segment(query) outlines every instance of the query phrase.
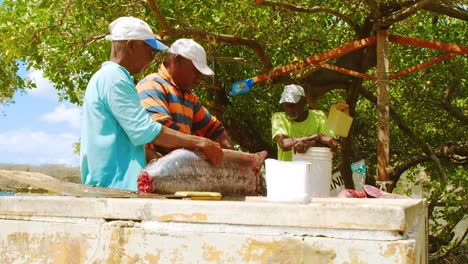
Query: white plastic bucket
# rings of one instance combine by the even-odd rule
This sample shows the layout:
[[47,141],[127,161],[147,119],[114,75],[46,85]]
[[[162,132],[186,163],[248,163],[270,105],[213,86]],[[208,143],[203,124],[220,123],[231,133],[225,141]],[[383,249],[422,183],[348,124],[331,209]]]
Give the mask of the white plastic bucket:
[[308,162],[299,161],[295,162],[285,161],[280,161],[273,159],[266,159],[265,162],[266,177],[267,193],[267,200],[273,202],[300,202],[305,203],[310,201],[310,196],[308,192],[310,188],[309,176],[310,174],[311,164]]
[[308,192],[311,197],[330,196],[330,189],[332,173],[332,162],[333,154],[329,148],[321,147],[313,147],[308,149],[305,153],[297,153],[293,155],[293,161],[305,161],[311,163],[311,168],[309,176],[309,188]]

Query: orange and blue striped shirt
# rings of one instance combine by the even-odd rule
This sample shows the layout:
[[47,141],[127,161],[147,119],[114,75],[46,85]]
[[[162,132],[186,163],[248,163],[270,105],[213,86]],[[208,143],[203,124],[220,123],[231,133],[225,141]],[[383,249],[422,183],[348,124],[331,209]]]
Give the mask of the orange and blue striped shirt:
[[157,73],[150,74],[138,83],[137,88],[141,104],[146,110],[152,119],[167,127],[177,130],[186,134],[191,134],[208,138],[215,140],[224,132],[224,128],[219,120],[216,119],[201,103],[198,97],[192,92],[187,92],[183,91],[177,87],[163,64],[161,66]]

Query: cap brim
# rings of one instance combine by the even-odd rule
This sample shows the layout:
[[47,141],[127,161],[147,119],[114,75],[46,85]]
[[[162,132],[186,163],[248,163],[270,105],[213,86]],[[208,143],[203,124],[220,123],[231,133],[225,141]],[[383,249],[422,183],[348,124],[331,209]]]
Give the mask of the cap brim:
[[192,61],[194,65],[202,74],[207,75],[214,75],[214,72],[205,64],[198,64]]
[[160,42],[155,39],[145,39],[144,41],[149,45],[155,49],[161,51],[169,49],[167,48],[169,47]]
[[296,103],[300,101],[301,97],[302,96],[287,94],[282,96],[279,102],[280,104],[285,103]]

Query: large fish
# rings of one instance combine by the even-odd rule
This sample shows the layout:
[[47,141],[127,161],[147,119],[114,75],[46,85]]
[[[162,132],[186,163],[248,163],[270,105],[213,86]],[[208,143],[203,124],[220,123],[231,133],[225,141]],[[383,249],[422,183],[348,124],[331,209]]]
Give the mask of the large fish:
[[172,194],[178,191],[195,191],[218,192],[224,195],[233,196],[241,196],[265,194],[265,182],[260,170],[267,155],[266,151],[251,154],[232,150],[223,150],[224,154],[222,163],[218,165],[213,165],[208,162],[203,154],[199,152],[183,149],[178,149],[156,160],[151,161],[142,171],[138,179],[138,188],[139,192],[166,194]]

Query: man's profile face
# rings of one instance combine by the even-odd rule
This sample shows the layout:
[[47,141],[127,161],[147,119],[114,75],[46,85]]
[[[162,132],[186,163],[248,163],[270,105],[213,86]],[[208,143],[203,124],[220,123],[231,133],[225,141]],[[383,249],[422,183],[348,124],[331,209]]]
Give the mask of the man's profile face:
[[134,42],[133,47],[134,52],[134,56],[137,60],[138,65],[137,66],[137,73],[139,73],[145,70],[153,60],[156,53],[153,47],[152,47],[145,42],[141,40],[131,40]]
[[177,56],[174,61],[175,65],[174,70],[172,74],[174,81],[178,87],[184,91],[189,92],[199,83],[202,77],[202,73],[199,72],[197,68],[193,65],[192,61],[181,56]]
[[292,120],[297,120],[305,110],[305,98],[303,98],[296,103],[282,103],[282,107],[284,112],[285,112],[287,117]]

